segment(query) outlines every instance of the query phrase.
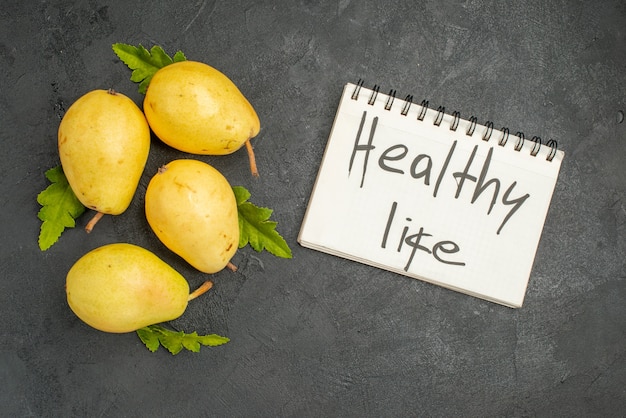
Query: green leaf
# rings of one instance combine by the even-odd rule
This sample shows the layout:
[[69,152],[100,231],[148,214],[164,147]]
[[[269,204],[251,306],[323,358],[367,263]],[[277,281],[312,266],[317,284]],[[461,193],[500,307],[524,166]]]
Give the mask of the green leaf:
[[182,331],[173,331],[159,325],[151,325],[137,330],[136,332],[141,340],[151,352],[155,352],[160,346],[164,347],[173,355],[177,354],[184,349],[194,352],[199,352],[202,345],[214,347],[229,343],[229,338],[213,334],[200,336],[195,332],[187,334]]
[[275,230],[277,222],[269,220],[274,210],[256,206],[247,200],[251,197],[248,190],[240,186],[234,186],[233,189],[237,201],[240,235],[239,244],[239,248],[242,248],[248,244],[255,250],[259,252],[264,249],[277,257],[286,258],[291,258],[292,254],[291,250],[282,236]]
[[59,238],[65,228],[71,228],[75,227],[75,220],[85,211],[85,207],[77,198],[71,188],[64,174],[61,165],[46,171],[45,176],[52,183],[43,191],[38,194],[37,201],[42,207],[38,213],[38,218],[43,222],[41,226],[38,243],[41,250],[44,251],[51,247]]
[[186,59],[186,57],[183,52],[179,50],[179,51],[176,52],[173,58],[173,62],[178,62],[185,61]]
[[185,61],[186,57],[181,51],[177,51],[172,59],[160,46],[153,46],[149,51],[141,45],[135,46],[122,43],[114,43],[112,48],[116,55],[132,70],[131,81],[139,83],[138,89],[139,93],[145,94],[148,86],[153,76],[159,69],[175,62]]
[[159,348],[160,344],[159,340],[158,335],[152,332],[149,328],[145,327],[137,330],[136,332],[141,340],[151,352],[155,352]]
[[168,334],[159,335],[159,340],[162,346],[166,348],[172,355],[178,354],[183,348],[182,341],[184,337],[184,333],[180,332],[172,332]]

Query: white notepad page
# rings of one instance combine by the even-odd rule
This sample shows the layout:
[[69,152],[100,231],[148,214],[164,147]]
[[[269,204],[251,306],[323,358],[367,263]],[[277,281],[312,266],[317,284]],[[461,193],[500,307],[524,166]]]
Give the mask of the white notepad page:
[[551,146],[503,132],[489,123],[481,124],[414,103],[357,85],[348,82],[344,89],[298,239],[303,246],[436,284],[511,307],[522,307],[531,270],[564,153]]

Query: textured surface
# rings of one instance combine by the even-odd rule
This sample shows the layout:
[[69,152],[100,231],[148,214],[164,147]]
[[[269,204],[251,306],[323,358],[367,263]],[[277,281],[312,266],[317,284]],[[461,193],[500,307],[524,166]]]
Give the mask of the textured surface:
[[[626,8],[622,1],[480,1],[294,2],[254,1],[48,1],[28,2],[11,0],[0,9],[0,175],[0,252],[0,306],[3,322],[0,341],[0,403],[5,416],[119,416],[621,416],[626,408],[626,128],[622,112],[626,110]],[[79,321],[67,307],[63,287],[65,275],[72,263],[88,249],[120,240],[148,247],[184,274],[195,288],[205,279],[158,243],[143,217],[143,193],[150,176],[166,161],[184,156],[155,140],[137,196],[124,216],[104,218],[90,236],[78,228],[66,232],[50,250],[42,253],[37,246],[38,227],[36,194],[47,186],[43,172],[57,164],[56,131],[62,114],[77,97],[92,89],[113,87],[142,103],[128,70],[110,50],[113,42],[163,46],[170,54],[181,48],[189,58],[210,63],[230,76],[258,110],[263,129],[255,143],[261,178],[251,179],[244,150],[227,157],[199,157],[220,169],[233,184],[248,187],[254,203],[273,208],[278,228],[293,249],[293,260],[283,260],[245,248],[233,258],[240,271],[217,273],[211,294],[195,301],[174,326],[184,330],[227,335],[232,342],[222,347],[171,356],[164,349],[150,354],[134,334],[112,335],[94,331]],[[524,308],[514,310],[299,247],[296,238],[344,82],[361,79],[417,98],[533,135],[556,139],[566,154],[534,266]]]

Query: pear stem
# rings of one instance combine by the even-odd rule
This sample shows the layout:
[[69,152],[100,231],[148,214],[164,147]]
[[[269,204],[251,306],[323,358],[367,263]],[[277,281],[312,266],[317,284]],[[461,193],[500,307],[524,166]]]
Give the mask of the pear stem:
[[246,149],[248,154],[251,172],[254,178],[255,177],[259,177],[259,174],[257,166],[254,151],[249,138],[245,143]]
[[92,218],[87,224],[85,227],[85,231],[88,233],[91,233],[94,227],[97,223],[104,215],[104,213],[100,212],[96,212],[96,213]]
[[188,297],[188,301],[190,301],[202,295],[212,288],[213,287],[213,283],[211,281],[207,280],[199,287],[191,293],[190,293]]
[[235,272],[237,271],[238,267],[231,262],[228,262],[228,263],[226,267],[233,272]]

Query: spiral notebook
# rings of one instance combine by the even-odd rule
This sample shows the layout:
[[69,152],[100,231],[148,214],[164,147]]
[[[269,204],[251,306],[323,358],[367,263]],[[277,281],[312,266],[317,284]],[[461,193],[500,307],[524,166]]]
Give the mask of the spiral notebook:
[[510,307],[522,307],[536,253],[564,154],[552,139],[543,144],[539,137],[526,138],[521,132],[513,134],[506,128],[496,129],[491,122],[479,124],[477,118],[461,118],[458,112],[447,113],[443,107],[429,108],[428,102],[414,103],[412,95],[400,100],[393,90],[384,95],[378,86],[368,89],[361,82],[345,85],[297,241],[303,246],[435,284]]

